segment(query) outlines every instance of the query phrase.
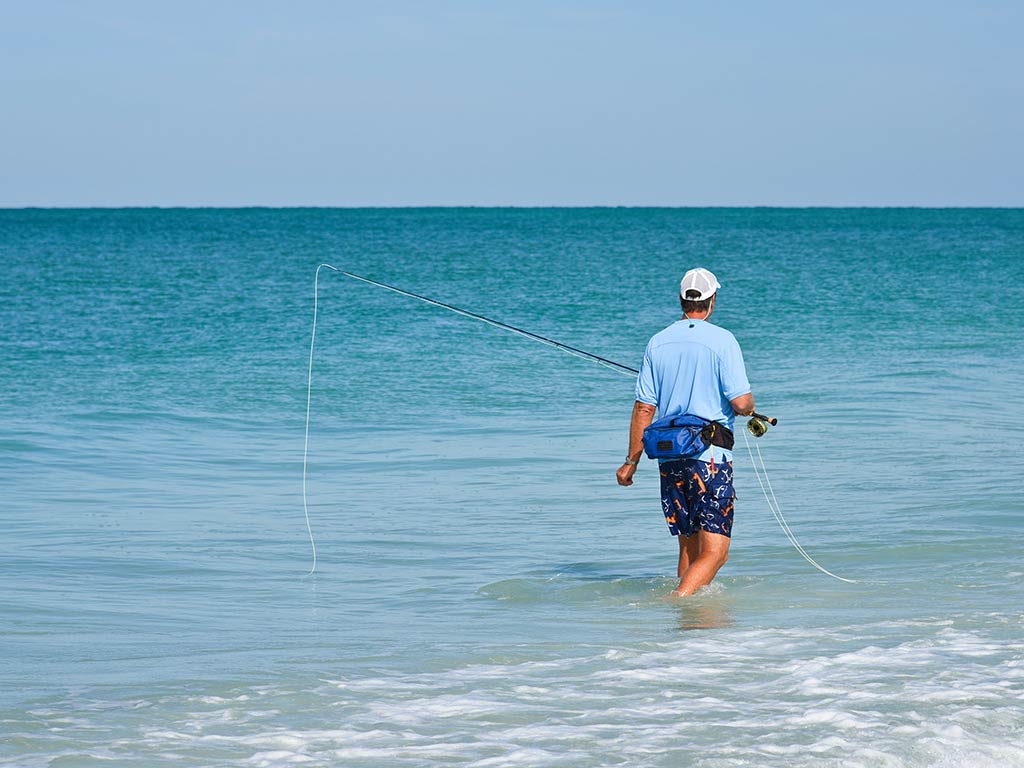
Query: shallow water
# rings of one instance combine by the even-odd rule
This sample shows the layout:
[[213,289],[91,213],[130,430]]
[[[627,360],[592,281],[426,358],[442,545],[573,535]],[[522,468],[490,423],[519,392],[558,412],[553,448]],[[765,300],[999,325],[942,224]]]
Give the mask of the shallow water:
[[[0,765],[160,765],[749,765],[1024,766],[1024,712],[1022,439],[1012,412],[1023,382],[1024,212],[1013,210],[435,210],[0,211],[0,374],[3,378],[0,491],[5,534],[0,543]],[[654,467],[643,465],[631,490],[614,485],[633,395],[630,379],[523,339],[333,274],[321,273],[309,473],[310,511],[320,559],[314,577],[302,510],[301,467],[313,271],[321,260],[470,309],[635,366],[648,337],[675,318],[674,284],[690,265],[712,267],[723,284],[716,321],[737,333],[760,409],[781,421],[760,443],[784,512],[801,543],[828,569],[862,583],[847,585],[816,572],[791,548],[766,506],[743,450],[737,451],[738,512],[731,559],[713,587],[690,601],[672,600],[675,544],[663,529]]]

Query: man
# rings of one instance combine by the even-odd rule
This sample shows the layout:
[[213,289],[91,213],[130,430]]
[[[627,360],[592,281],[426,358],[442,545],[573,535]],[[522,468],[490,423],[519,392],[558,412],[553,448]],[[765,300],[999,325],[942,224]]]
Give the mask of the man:
[[[643,430],[652,423],[656,411],[660,417],[690,414],[733,428],[735,415],[751,415],[755,409],[739,344],[731,332],[710,323],[720,286],[714,274],[702,267],[688,271],[681,281],[680,296],[683,318],[652,337],[646,348],[636,387],[636,397],[631,420],[627,458],[616,474],[619,485],[630,486],[643,450]],[[710,583],[727,559],[732,528],[735,495],[731,451],[713,445],[695,458],[660,461],[662,507],[671,534],[678,537],[679,555],[677,572],[680,582],[673,596],[688,596]]]

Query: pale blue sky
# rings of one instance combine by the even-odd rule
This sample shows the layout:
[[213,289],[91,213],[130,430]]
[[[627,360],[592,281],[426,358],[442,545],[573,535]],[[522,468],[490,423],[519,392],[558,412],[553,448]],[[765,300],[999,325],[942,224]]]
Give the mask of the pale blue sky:
[[1024,4],[1017,2],[506,2],[0,2],[0,205],[324,205],[1024,205]]

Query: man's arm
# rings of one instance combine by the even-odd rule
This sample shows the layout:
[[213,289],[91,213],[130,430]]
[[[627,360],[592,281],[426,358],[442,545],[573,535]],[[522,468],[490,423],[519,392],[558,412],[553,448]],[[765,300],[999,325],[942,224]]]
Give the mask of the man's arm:
[[[628,460],[637,462],[643,454],[643,431],[651,424],[657,407],[640,401],[635,401],[633,409],[629,433],[629,445],[627,455]],[[632,485],[632,478],[637,468],[637,464],[623,463],[616,473],[617,481],[622,486]]]
[[744,416],[748,416],[753,414],[755,410],[754,398],[752,393],[748,393],[740,396],[730,401],[733,409],[736,415]]

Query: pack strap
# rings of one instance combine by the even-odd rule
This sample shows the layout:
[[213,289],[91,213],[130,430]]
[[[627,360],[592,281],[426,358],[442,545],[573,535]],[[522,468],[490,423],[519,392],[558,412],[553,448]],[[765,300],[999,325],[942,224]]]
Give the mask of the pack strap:
[[729,450],[733,450],[734,444],[734,432],[718,422],[709,422],[702,430],[702,436],[709,445],[717,446]]

